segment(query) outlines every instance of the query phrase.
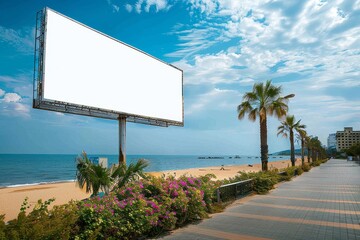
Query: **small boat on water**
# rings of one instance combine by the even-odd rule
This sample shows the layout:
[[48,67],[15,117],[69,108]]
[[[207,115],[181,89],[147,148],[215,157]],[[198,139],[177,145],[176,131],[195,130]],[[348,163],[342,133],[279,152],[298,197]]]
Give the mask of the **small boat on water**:
[[215,156],[213,157],[210,156],[206,157],[198,157],[198,159],[224,159],[224,157],[219,157]]

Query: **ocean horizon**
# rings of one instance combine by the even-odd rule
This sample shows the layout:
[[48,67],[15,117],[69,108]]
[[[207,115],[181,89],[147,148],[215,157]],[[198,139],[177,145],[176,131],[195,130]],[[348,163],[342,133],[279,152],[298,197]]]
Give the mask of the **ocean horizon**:
[[[13,187],[35,185],[62,182],[70,182],[75,180],[76,168],[76,158],[80,155],[74,154],[0,154],[0,188],[7,187]],[[235,155],[127,155],[127,164],[134,163],[139,159],[145,159],[149,162],[149,166],[144,170],[148,172],[167,171],[194,168],[217,166],[225,166],[251,164],[261,163],[260,156]],[[104,157],[108,159],[108,166],[118,163],[118,155],[98,154],[92,154],[88,157]],[[290,156],[269,155],[269,162],[290,159]],[[235,158],[237,156],[240,158]]]

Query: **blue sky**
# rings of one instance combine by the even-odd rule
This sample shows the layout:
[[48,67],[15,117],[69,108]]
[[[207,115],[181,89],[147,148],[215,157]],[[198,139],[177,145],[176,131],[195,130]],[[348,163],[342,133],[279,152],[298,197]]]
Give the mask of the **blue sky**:
[[[290,113],[307,125],[308,134],[317,135],[324,144],[328,135],[348,125],[360,130],[360,0],[347,1],[337,0],[330,1],[322,0],[293,1],[259,0],[244,1],[236,0],[122,0],[71,1],[2,1],[0,7],[0,153],[79,153],[84,150],[90,153],[118,153],[118,126],[116,121],[43,111],[32,109],[32,90],[35,18],[36,12],[46,6],[183,69],[184,81],[185,126],[164,128],[128,123],[127,128],[127,154],[244,154],[259,155],[259,124],[247,120],[237,121],[236,106],[241,103],[244,92],[250,91],[254,83],[271,79],[275,85],[282,85],[284,95],[293,93],[297,96],[289,102]],[[290,148],[288,140],[275,135],[279,123],[277,119],[270,118],[268,124],[269,151],[273,152]]]

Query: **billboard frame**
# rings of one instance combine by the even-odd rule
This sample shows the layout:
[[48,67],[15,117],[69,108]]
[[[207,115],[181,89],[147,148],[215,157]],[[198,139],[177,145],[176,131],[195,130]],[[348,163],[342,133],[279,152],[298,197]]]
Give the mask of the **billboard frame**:
[[[53,10],[47,7],[37,12],[36,17],[35,40],[34,66],[33,85],[33,108],[44,110],[87,116],[113,120],[117,120],[119,125],[119,130],[118,134],[119,138],[119,164],[126,164],[126,122],[131,122],[164,127],[173,126],[184,126],[184,75],[182,70],[172,65],[152,56],[149,54],[109,36],[75,20]],[[47,99],[44,98],[44,78],[46,42],[47,10],[51,10],[53,12],[95,32],[118,42],[169,66],[181,71],[181,91],[182,117],[181,122],[165,119],[144,116],[122,112],[82,105]]]
[[[98,31],[75,20],[68,17],[49,8],[45,7],[45,8],[37,12],[36,17],[35,40],[34,68],[33,87],[33,108],[57,112],[101,118],[114,120],[118,120],[125,117],[127,122],[131,122],[144,124],[164,127],[173,126],[184,126],[184,107],[183,72],[182,70],[172,65],[154,57],[136,48]],[[118,42],[137,51],[178,70],[181,71],[182,77],[181,81],[182,91],[181,95],[182,97],[182,120],[181,122],[170,120],[133,114],[129,113],[110,110],[60,101],[45,99],[43,95],[44,91],[44,71],[46,44],[47,11],[48,9],[68,19],[85,27],[102,35]]]

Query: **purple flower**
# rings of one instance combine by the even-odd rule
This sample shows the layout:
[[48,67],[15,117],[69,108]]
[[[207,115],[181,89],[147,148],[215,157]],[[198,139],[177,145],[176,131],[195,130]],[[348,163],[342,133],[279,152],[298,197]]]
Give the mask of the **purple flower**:
[[195,184],[192,178],[189,178],[187,179],[188,181],[191,185],[195,185]]
[[184,181],[182,180],[181,179],[179,183],[182,187],[186,187],[187,185],[188,184]]
[[172,192],[172,197],[178,197],[178,195],[179,195],[177,191],[176,190]]
[[155,203],[152,201],[147,201],[147,204],[152,208],[155,210],[158,210],[159,208],[156,203]]

